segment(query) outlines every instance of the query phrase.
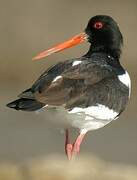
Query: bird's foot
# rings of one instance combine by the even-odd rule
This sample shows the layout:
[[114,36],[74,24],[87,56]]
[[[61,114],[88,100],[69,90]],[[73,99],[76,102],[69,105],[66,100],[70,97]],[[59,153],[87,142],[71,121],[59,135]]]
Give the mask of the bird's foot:
[[71,158],[73,146],[70,142],[69,134],[69,130],[67,129],[66,130],[65,146],[65,151],[67,156],[70,161],[71,159]]
[[72,144],[67,144],[65,148],[66,154],[68,158],[68,160],[71,160],[72,156],[72,152],[73,146]]
[[83,133],[80,133],[79,135],[73,144],[70,143],[69,134],[68,128],[66,131],[66,136],[65,147],[65,151],[67,156],[69,160],[73,159],[79,154],[80,150],[80,146],[86,133],[87,132]]
[[71,154],[71,158],[73,158],[73,159],[79,154],[80,150],[80,146],[82,142],[85,135],[86,134],[79,134],[79,135],[76,140],[74,144],[73,145],[72,151]]

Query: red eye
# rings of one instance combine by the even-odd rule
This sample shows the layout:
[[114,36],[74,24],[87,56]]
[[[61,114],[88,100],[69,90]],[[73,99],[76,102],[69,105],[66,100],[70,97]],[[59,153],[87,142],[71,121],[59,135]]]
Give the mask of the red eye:
[[103,23],[101,22],[95,22],[94,27],[96,29],[101,29],[103,27]]

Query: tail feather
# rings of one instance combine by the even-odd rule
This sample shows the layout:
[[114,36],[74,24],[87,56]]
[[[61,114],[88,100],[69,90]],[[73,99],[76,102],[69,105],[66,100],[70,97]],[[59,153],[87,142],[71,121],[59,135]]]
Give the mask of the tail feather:
[[17,110],[28,111],[35,111],[40,109],[46,104],[44,104],[33,99],[21,98],[19,99],[18,99],[8,104],[7,103],[7,107],[12,108]]
[[24,91],[20,94],[17,96],[20,98],[35,99],[34,95],[31,90],[31,88],[28,89]]

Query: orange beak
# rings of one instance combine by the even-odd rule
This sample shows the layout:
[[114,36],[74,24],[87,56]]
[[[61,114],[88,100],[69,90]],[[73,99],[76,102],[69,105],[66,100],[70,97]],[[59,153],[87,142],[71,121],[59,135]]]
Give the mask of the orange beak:
[[39,54],[35,57],[34,56],[33,60],[38,60],[42,58],[46,57],[52,54],[63,50],[79,44],[85,41],[86,39],[87,41],[87,34],[83,32],[84,33],[81,33],[75,36],[67,41],[66,41],[63,43],[59,44],[54,47],[44,51]]

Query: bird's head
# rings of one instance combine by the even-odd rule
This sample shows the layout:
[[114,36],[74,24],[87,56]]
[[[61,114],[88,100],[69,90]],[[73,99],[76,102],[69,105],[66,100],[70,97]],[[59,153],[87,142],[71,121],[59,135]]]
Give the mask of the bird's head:
[[118,52],[118,56],[120,55],[120,51],[123,40],[122,35],[117,24],[110,16],[102,15],[99,15],[95,16],[90,19],[86,28],[83,32],[75,36],[67,41],[47,50],[46,50],[39,54],[35,57],[32,59],[36,60],[40,59],[52,54],[53,53],[58,52],[76,45],[81,43],[85,41],[85,40],[92,44],[91,45],[88,55],[89,54],[91,54],[89,52],[97,51],[106,51],[104,52],[116,50],[117,54]]
[[89,20],[89,21],[87,26],[85,30],[85,32],[88,36],[88,40],[91,44],[91,48],[89,48],[93,51],[101,51],[102,48],[103,50],[104,51],[108,51],[119,50],[120,52],[121,46],[123,43],[123,38],[121,33],[117,24],[110,16],[102,15],[98,15],[93,17]]

